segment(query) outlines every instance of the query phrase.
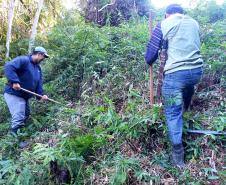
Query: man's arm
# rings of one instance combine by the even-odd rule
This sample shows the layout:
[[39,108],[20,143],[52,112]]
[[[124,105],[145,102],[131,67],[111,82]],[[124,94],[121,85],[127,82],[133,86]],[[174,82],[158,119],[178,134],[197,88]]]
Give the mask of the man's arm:
[[27,63],[25,62],[27,62],[25,58],[21,57],[17,57],[11,61],[6,63],[4,67],[4,72],[6,77],[10,83],[14,84],[15,83],[19,83],[20,85],[20,81],[18,76],[17,71],[23,69],[25,64]]
[[150,65],[154,62],[155,62],[158,57],[158,52],[161,47],[161,43],[162,43],[163,36],[161,28],[161,23],[158,23],[158,24],[154,30],[150,39],[148,43],[146,51],[145,58],[146,63]]

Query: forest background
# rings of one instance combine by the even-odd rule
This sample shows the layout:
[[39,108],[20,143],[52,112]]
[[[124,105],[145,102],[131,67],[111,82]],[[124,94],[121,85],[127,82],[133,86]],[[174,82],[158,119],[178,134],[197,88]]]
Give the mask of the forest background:
[[[191,135],[186,132],[186,128],[203,129],[225,131],[226,116],[225,107],[226,67],[225,69],[226,53],[226,2],[220,5],[213,1],[190,0],[191,8],[187,7],[185,11],[199,22],[201,29],[201,52],[205,62],[203,79],[197,87],[190,111],[184,115],[185,122],[184,131],[184,141],[187,167],[183,170],[173,168],[169,162],[169,143],[161,104],[156,104],[151,107],[149,101],[149,68],[144,61],[144,54],[149,35],[148,18],[150,9],[155,14],[154,25],[164,17],[164,8],[156,9],[148,0],[84,0],[76,1],[76,6],[71,9],[66,9],[62,0],[0,0],[0,93],[0,184],[14,185],[49,184],[157,184],[225,184],[226,173],[225,166],[225,137],[212,135]],[[41,103],[35,100],[31,100],[32,110],[32,115],[27,124],[26,132],[19,134],[19,139],[27,139],[30,143],[29,147],[23,150],[18,147],[17,139],[9,133],[10,116],[2,94],[6,79],[3,73],[3,67],[6,62],[19,55],[27,54],[33,47],[39,45],[45,47],[50,55],[49,59],[42,63],[44,79],[44,87],[46,94],[68,106],[61,106],[50,103]],[[154,65],[154,87],[156,87],[159,62]]]

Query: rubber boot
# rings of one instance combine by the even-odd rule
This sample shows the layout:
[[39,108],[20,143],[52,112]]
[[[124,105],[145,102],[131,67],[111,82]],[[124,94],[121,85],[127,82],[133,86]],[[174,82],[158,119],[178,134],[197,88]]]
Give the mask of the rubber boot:
[[172,161],[173,165],[174,165],[179,168],[183,168],[185,167],[184,158],[184,149],[182,144],[177,144],[179,145],[174,145],[173,148],[172,157]]
[[[18,130],[23,128],[23,126],[19,126],[21,127],[12,128],[11,130],[12,136],[13,134],[16,138],[18,135]],[[22,149],[25,148],[30,144],[26,141],[19,141],[18,145],[20,146],[18,147]]]
[[14,135],[18,135],[18,133],[17,133],[19,129],[22,129],[24,127],[22,126],[17,126],[19,127],[11,128],[11,133]]

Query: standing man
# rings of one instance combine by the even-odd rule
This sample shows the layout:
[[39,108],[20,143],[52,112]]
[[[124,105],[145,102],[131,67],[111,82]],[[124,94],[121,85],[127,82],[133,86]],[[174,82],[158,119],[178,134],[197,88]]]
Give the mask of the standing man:
[[158,53],[161,48],[162,43],[167,43],[167,56],[165,56],[164,77],[162,91],[165,115],[170,140],[172,147],[172,163],[178,167],[184,167],[184,149],[182,143],[182,135],[183,121],[182,117],[183,111],[188,109],[192,97],[194,92],[194,86],[201,80],[203,61],[200,54],[200,46],[199,25],[194,19],[184,14],[183,8],[177,4],[171,4],[166,8],[165,19],[156,26],[147,47],[145,58],[146,62],[150,65],[157,59]]
[[39,65],[44,59],[49,57],[46,51],[43,47],[36,47],[33,51],[31,55],[25,56],[19,56],[15,58],[11,61],[6,63],[4,67],[5,75],[8,81],[5,87],[4,93],[4,97],[12,117],[11,122],[11,130],[16,134],[19,129],[25,126],[25,121],[29,116],[30,112],[29,105],[29,99],[33,96],[27,93],[20,90],[21,87],[39,94],[42,95],[41,100],[48,100],[48,97],[45,95],[43,95],[42,80],[42,74],[41,69]]

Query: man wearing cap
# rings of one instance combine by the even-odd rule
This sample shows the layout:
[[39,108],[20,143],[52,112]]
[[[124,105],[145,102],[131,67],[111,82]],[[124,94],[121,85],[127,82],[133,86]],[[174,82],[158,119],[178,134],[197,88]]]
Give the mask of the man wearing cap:
[[203,60],[200,54],[200,46],[199,25],[194,19],[184,14],[183,8],[177,4],[173,4],[166,7],[165,19],[157,25],[153,32],[147,47],[145,58],[146,62],[150,65],[157,59],[159,50],[161,49],[163,43],[168,43],[163,47],[167,48],[167,56],[165,56],[164,76],[162,88],[163,101],[166,120],[169,136],[172,146],[172,163],[178,167],[184,167],[184,149],[182,143],[182,135],[183,121],[182,117],[183,111],[187,110],[191,101],[192,96],[194,92],[194,87],[200,80],[202,73]]
[[25,121],[28,117],[30,113],[29,104],[29,99],[33,96],[27,93],[20,90],[21,87],[39,94],[42,95],[41,100],[46,100],[49,98],[45,95],[43,95],[42,80],[42,73],[41,69],[39,65],[44,59],[49,57],[46,51],[43,47],[36,47],[33,51],[31,55],[25,56],[19,56],[10,61],[5,64],[4,69],[5,75],[8,81],[5,87],[4,93],[4,97],[12,117],[11,122],[11,128],[12,132],[17,133],[17,130],[25,126]]

